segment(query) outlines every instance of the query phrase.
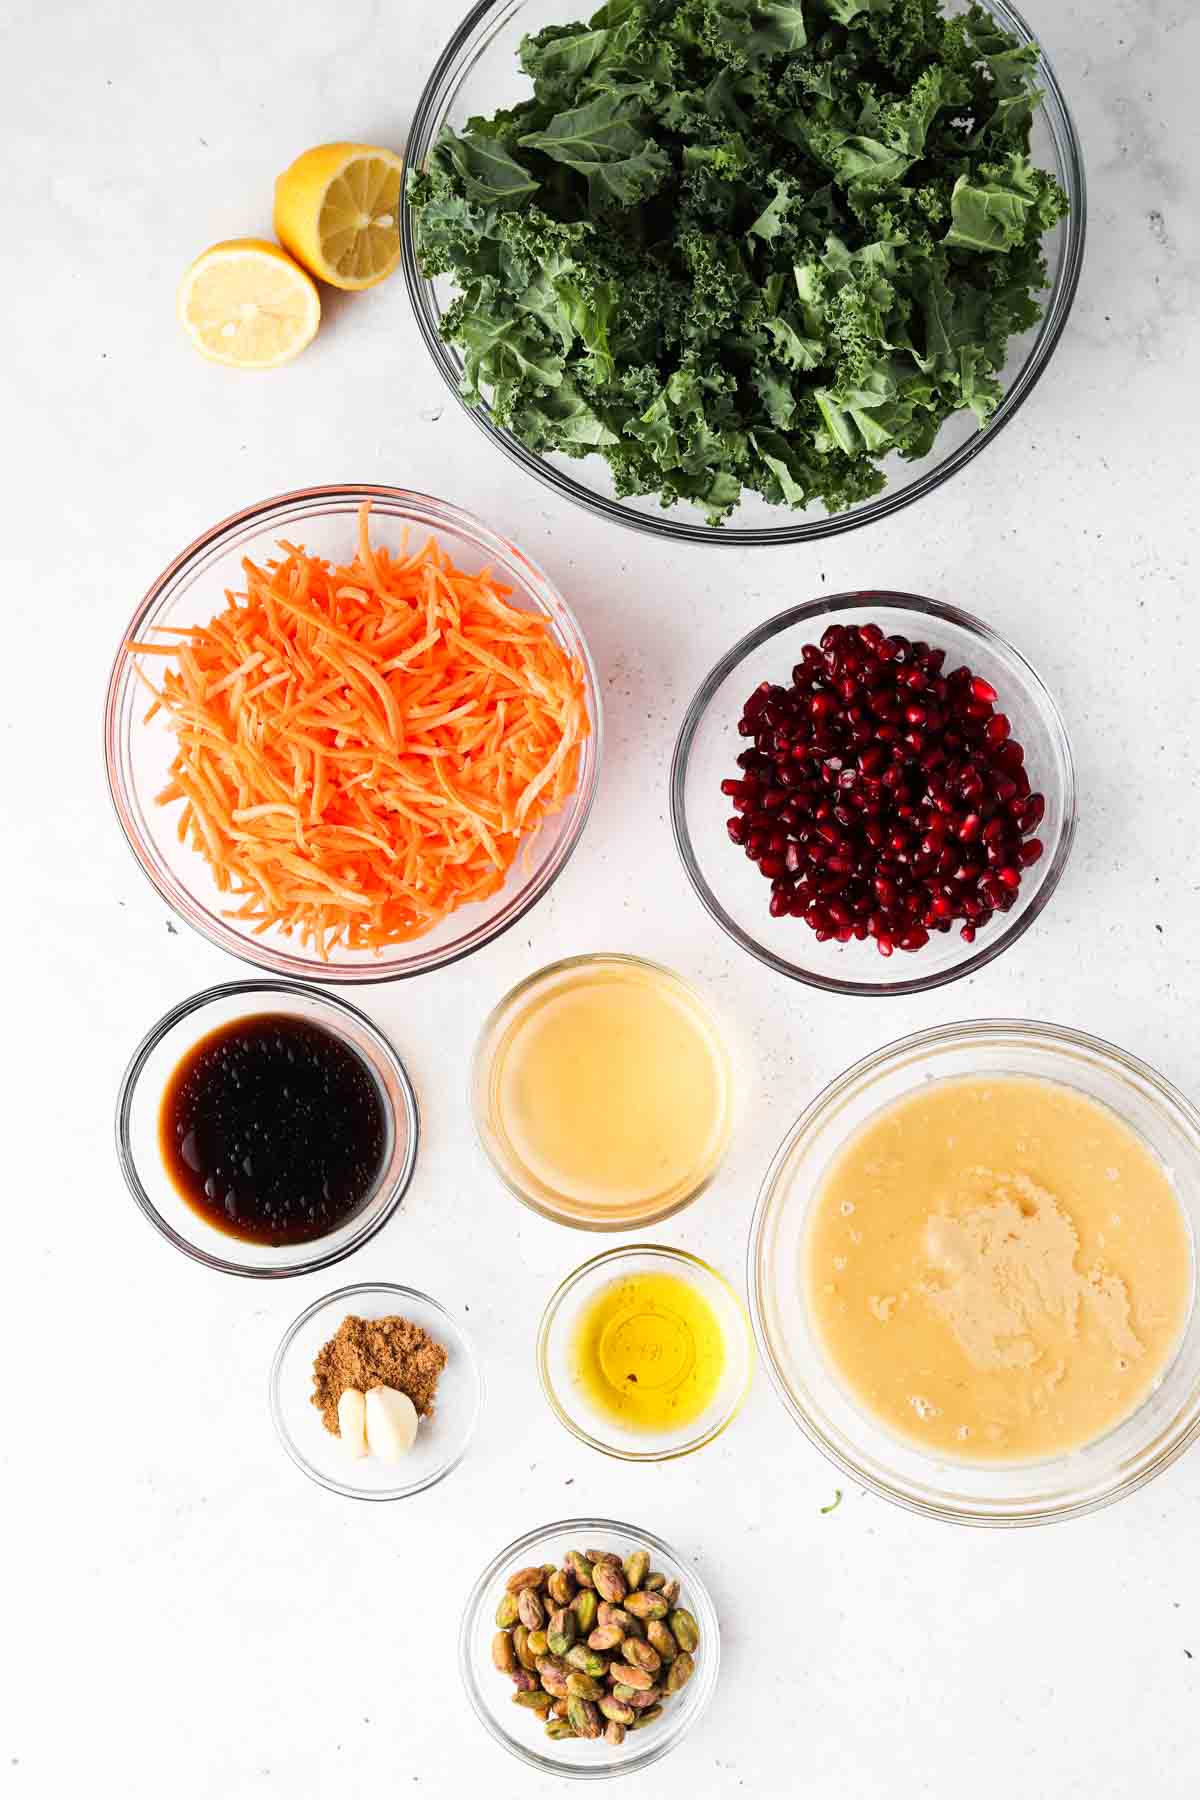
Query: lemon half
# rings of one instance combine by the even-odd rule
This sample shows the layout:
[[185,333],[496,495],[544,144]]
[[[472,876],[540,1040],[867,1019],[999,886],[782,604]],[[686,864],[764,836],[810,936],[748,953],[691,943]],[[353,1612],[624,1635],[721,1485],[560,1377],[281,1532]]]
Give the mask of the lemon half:
[[275,180],[274,227],[280,242],[312,274],[340,289],[361,290],[382,281],[394,268],[400,257],[399,204],[403,166],[401,158],[389,150],[353,143],[334,143],[309,149]]
[[244,368],[271,368],[291,359],[311,341],[320,323],[321,309],[317,288],[306,272],[274,243],[250,238],[220,242],[202,253],[185,273],[178,294],[178,316],[196,348],[213,361]]

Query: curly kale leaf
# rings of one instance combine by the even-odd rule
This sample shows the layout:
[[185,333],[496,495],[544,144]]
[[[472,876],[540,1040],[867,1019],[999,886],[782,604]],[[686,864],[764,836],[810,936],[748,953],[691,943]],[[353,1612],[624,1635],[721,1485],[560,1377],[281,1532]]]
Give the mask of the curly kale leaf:
[[885,458],[926,456],[949,415],[967,410],[985,423],[999,402],[1009,339],[1037,322],[1046,273],[1041,240],[1066,211],[1061,189],[1029,156],[1037,58],[975,4],[947,19],[938,0],[609,0],[589,21],[551,27],[523,40],[519,57],[532,91],[516,105],[443,133],[409,188],[422,267],[458,290],[440,326],[463,360],[462,391],[538,454],[605,458],[619,495],[655,494],[665,507],[686,500],[717,524],[751,491],[777,506],[846,508],[885,486]]

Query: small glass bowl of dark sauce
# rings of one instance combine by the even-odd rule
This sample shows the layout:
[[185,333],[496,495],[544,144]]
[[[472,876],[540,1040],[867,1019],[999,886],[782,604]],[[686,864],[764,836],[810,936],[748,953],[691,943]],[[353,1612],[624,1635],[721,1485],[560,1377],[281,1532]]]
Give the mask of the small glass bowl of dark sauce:
[[312,1272],[348,1256],[374,1235],[400,1203],[412,1177],[418,1140],[418,1110],[408,1074],[387,1040],[359,1009],[322,991],[284,982],[250,981],[221,985],[187,999],[156,1024],[136,1050],[120,1087],[116,1123],[118,1154],[127,1183],[144,1214],[185,1254],[225,1273],[272,1278]]

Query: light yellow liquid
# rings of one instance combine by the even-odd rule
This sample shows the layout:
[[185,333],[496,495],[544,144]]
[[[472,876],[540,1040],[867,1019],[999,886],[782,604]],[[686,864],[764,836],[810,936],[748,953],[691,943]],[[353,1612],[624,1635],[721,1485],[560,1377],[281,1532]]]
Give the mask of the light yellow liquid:
[[1004,1076],[942,1081],[885,1109],[861,1128],[832,1164],[816,1196],[807,1241],[807,1289],[811,1315],[830,1364],[849,1390],[884,1426],[938,1454],[974,1461],[1030,1461],[1070,1451],[1097,1438],[1131,1414],[1156,1384],[1178,1348],[1195,1285],[1190,1232],[1168,1175],[1145,1141],[1111,1110],[1070,1087],[1036,1079]]
[[598,1291],[581,1313],[572,1340],[571,1375],[593,1407],[610,1420],[630,1430],[660,1433],[683,1429],[702,1417],[718,1394],[725,1365],[725,1347],[719,1319],[706,1298],[683,1278],[660,1272],[647,1272],[616,1279]]
[[599,1224],[630,1224],[664,1215],[704,1184],[726,1147],[730,1122],[730,1079],[727,1059],[706,1009],[683,983],[666,971],[631,959],[594,958],[550,972],[522,995],[493,1047],[487,1093],[489,1140],[516,1187],[566,1217]]

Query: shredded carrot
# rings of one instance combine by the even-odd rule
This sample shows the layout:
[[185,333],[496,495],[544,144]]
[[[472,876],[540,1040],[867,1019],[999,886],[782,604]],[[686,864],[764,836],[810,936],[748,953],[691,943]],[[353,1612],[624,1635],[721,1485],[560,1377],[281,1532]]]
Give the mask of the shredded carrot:
[[354,562],[337,567],[290,543],[263,566],[244,560],[245,592],[227,592],[225,609],[205,625],[173,630],[175,644],[128,643],[137,655],[174,657],[158,687],[139,672],[176,735],[176,751],[160,804],[182,804],[178,832],[207,862],[219,890],[239,903],[227,912],[259,933],[276,928],[327,958],[334,949],[375,952],[421,936],[464,903],[483,900],[500,888],[518,852],[573,793],[589,724],[583,672],[539,618],[508,603],[511,592],[486,571],[468,575],[432,537],[419,551],[371,546],[364,505]]

